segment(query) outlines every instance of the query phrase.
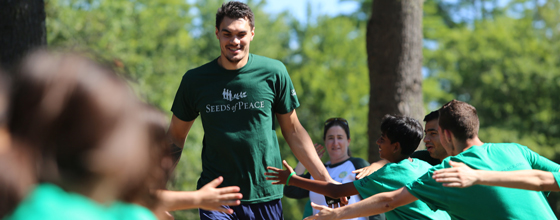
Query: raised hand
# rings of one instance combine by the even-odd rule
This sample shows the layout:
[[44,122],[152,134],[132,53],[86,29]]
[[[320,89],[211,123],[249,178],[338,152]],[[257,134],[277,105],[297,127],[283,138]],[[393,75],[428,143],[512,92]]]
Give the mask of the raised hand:
[[448,168],[435,171],[432,177],[438,182],[442,182],[443,186],[450,187],[457,187],[462,188],[469,187],[476,184],[479,178],[476,171],[471,168],[463,163],[459,162],[455,162],[450,160],[449,163],[453,168]]
[[286,169],[287,170],[283,170],[275,167],[267,167],[268,170],[275,171],[273,172],[267,172],[264,174],[268,177],[265,178],[268,180],[273,180],[277,181],[271,183],[275,185],[278,184],[286,184],[287,179],[293,171],[292,167],[289,166],[287,162],[283,159],[283,164]]
[[319,158],[322,158],[323,157],[325,152],[326,152],[326,149],[320,144],[316,143],[315,145],[314,143],[314,146],[318,155]]

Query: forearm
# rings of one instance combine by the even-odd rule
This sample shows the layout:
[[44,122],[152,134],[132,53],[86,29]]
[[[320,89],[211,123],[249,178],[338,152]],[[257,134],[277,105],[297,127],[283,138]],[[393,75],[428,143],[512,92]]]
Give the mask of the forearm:
[[390,211],[394,209],[391,205],[393,200],[388,192],[384,193],[380,193],[355,203],[339,208],[333,210],[336,214],[336,219],[347,219],[361,217],[376,215]]
[[538,191],[560,191],[560,189],[552,173],[544,171],[536,170],[530,170],[510,171],[506,172],[477,170],[476,172],[478,176],[477,179],[476,184],[485,185],[524,189]]
[[200,196],[197,195],[197,191],[176,191],[162,190],[158,190],[157,193],[158,198],[161,202],[161,206],[167,211],[172,211],[199,208],[200,201]]
[[285,139],[292,151],[295,156],[303,165],[314,178],[318,180],[328,181],[332,181],[332,179],[328,173],[322,162],[318,156],[313,146],[313,144],[308,134],[302,126],[300,126],[292,132],[283,133]]
[[342,197],[355,195],[359,193],[353,185],[353,183],[339,184],[335,184],[323,181],[312,180],[298,176],[294,175],[290,178],[289,185],[294,186],[334,198],[338,198]]

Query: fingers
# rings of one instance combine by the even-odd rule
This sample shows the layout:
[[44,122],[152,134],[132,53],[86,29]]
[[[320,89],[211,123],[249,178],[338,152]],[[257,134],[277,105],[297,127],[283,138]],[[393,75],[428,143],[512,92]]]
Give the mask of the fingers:
[[267,167],[268,170],[273,170],[271,171],[279,172],[283,170],[275,167],[269,167],[271,166]]
[[358,175],[362,172],[364,168],[360,168],[362,169],[358,169],[351,172],[353,173],[358,173]]
[[310,216],[304,219],[305,220],[315,220],[319,217],[315,216]]
[[223,178],[224,177],[220,176],[219,177],[213,180],[205,185],[206,186],[214,188],[216,188],[223,182]]
[[340,198],[341,204],[340,208],[341,207],[348,204],[349,202],[349,198],[351,197],[342,197]]
[[233,214],[233,210],[228,208],[226,208],[222,206],[221,206],[215,211],[219,211],[227,214]]
[[284,159],[283,162],[284,167],[288,168],[286,169],[290,171],[290,173],[294,171],[293,170],[291,166],[289,166],[289,165]]
[[312,202],[311,203],[312,208],[320,211],[324,209],[328,209],[328,207],[316,204]]
[[466,166],[465,164],[461,162],[457,162],[450,160],[449,163],[452,167],[455,167]]
[[240,188],[237,186],[229,186],[227,187],[219,188],[218,191],[220,194],[224,194],[235,193],[240,191]]

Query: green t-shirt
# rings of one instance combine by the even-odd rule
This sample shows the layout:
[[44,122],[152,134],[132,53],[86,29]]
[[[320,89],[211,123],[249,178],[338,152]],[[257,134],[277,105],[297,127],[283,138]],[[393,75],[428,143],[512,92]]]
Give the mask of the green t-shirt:
[[27,220],[31,219],[52,220],[128,220],[155,220],[156,218],[151,211],[143,207],[137,205],[119,202],[115,202],[109,206],[102,205],[80,194],[67,192],[55,185],[51,184],[40,184],[18,206],[12,215],[8,216],[5,220]]
[[498,144],[486,143],[481,146],[473,146],[456,156],[447,157],[440,165],[435,166],[424,175],[406,186],[410,193],[434,209],[446,210],[453,219],[557,219],[551,209],[542,192],[517,189],[480,185],[464,188],[443,187],[441,183],[436,182],[432,177],[433,171],[449,167],[449,160],[462,162],[474,169],[497,171],[510,171],[536,169],[556,172],[560,169],[559,165],[543,157],[524,146],[513,143],[504,143]]
[[271,185],[264,175],[267,166],[282,167],[279,149],[274,122],[275,113],[284,114],[290,112],[299,106],[298,100],[292,82],[284,65],[279,61],[250,53],[247,65],[237,70],[226,70],[218,64],[217,59],[197,68],[190,70],[184,75],[173,104],[172,111],[176,117],[184,121],[192,121],[200,115],[204,130],[204,134],[202,154],[202,172],[197,187],[200,188],[217,177],[224,176],[224,181],[221,186],[239,186],[243,195],[242,204],[251,204],[269,201],[282,198],[282,185]]
[[[379,193],[393,191],[403,187],[408,183],[413,181],[427,172],[432,166],[426,162],[418,159],[414,159],[411,162],[408,158],[397,163],[389,163],[370,175],[354,182],[355,187],[363,198],[369,197]],[[387,220],[410,219],[424,219],[445,220],[450,218],[446,212],[438,210],[439,211],[433,211],[423,202],[418,200],[405,206],[398,207],[391,211],[385,213]]]

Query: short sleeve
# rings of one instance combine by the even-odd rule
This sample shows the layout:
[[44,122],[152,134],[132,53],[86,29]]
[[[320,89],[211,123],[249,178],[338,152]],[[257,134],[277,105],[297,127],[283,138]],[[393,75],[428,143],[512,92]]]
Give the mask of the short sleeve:
[[279,67],[280,70],[277,77],[275,88],[274,113],[285,114],[290,112],[298,107],[299,107],[299,103],[296,92],[290,77],[284,65],[281,63],[281,68]]
[[436,206],[435,204],[443,204],[447,201],[442,184],[436,182],[432,177],[433,172],[438,169],[444,168],[440,165],[437,166],[433,167],[425,174],[420,177],[416,180],[405,185],[407,189],[412,195],[421,200],[428,205],[428,207],[434,211],[441,208]]
[[528,160],[531,165],[532,168],[535,169],[552,172],[559,172],[560,168],[560,165],[552,161],[547,158],[542,156],[526,147],[526,146],[519,145],[520,149],[522,150],[523,154],[527,160]]
[[193,93],[189,91],[193,88],[189,88],[188,81],[189,83],[188,75],[188,71],[183,77],[179,87],[176,94],[171,110],[176,117],[183,121],[191,121],[197,118],[199,113],[200,112],[196,111],[195,105],[189,97],[193,97]]
[[550,172],[553,174],[554,178],[556,181],[556,182],[559,186],[560,188],[560,172]]

